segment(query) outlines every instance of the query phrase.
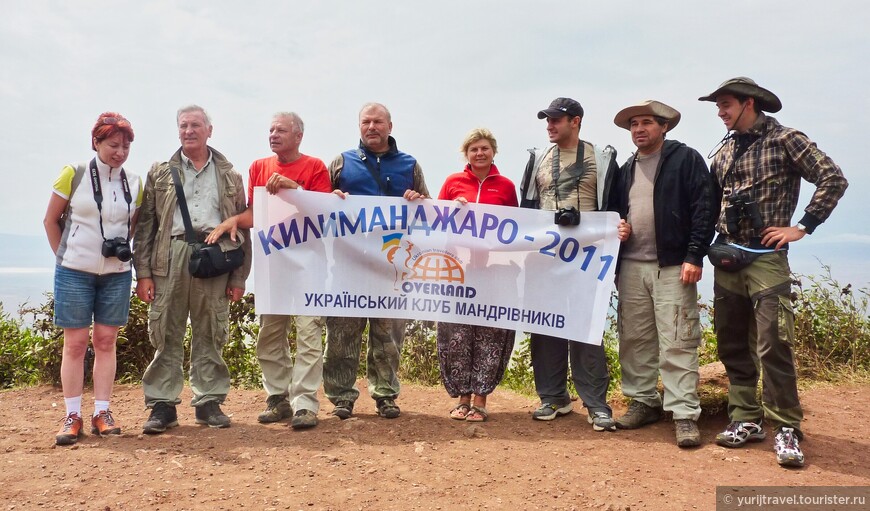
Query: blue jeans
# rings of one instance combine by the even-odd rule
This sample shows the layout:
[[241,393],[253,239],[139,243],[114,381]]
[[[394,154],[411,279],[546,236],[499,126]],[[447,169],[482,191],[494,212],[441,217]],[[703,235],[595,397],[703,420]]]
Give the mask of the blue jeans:
[[71,269],[56,264],[54,284],[54,325],[63,328],[83,328],[95,323],[110,326],[123,326],[127,323],[131,297],[132,271],[99,275]]

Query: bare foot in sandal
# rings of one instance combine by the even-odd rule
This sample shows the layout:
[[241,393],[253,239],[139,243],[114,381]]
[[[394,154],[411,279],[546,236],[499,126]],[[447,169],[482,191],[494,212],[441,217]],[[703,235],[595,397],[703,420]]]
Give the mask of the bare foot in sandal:
[[470,396],[461,396],[460,401],[449,413],[450,418],[456,420],[465,420],[467,416],[471,410],[470,403]]
[[465,420],[468,422],[484,422],[488,419],[488,415],[487,411],[484,407],[476,406],[472,406],[470,412],[466,415]]

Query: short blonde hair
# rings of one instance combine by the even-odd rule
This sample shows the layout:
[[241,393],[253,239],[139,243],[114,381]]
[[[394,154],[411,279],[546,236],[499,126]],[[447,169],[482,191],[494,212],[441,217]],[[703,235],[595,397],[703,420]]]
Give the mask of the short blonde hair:
[[466,135],[461,145],[461,153],[465,155],[470,145],[482,140],[487,140],[492,147],[494,156],[497,152],[497,142],[491,131],[485,128],[475,128]]

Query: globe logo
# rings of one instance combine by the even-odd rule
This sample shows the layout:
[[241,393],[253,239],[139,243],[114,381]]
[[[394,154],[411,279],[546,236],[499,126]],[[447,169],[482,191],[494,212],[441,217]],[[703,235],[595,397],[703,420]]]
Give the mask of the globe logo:
[[464,283],[464,270],[459,262],[453,257],[444,253],[432,252],[428,252],[420,255],[413,264],[413,280],[445,282]]

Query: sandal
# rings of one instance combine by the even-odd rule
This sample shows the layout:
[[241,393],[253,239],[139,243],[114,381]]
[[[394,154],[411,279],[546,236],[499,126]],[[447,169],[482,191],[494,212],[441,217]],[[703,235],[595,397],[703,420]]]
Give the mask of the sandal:
[[468,415],[471,411],[470,405],[465,403],[460,403],[452,409],[449,413],[450,418],[456,420],[465,420]]
[[471,406],[471,411],[466,415],[465,420],[469,422],[484,422],[488,419],[488,415],[487,410],[483,407],[475,406]]

